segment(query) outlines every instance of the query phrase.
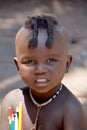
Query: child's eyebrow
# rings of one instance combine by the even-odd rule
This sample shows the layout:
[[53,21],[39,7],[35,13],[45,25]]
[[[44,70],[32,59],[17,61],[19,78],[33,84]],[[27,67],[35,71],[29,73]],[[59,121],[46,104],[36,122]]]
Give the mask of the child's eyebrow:
[[25,56],[21,58],[22,61],[25,60],[29,59],[31,57],[27,56]]
[[57,53],[53,53],[51,54],[46,54],[46,56],[50,57],[48,56],[52,57],[56,57],[61,55],[59,53],[55,54]]
[[[51,54],[44,54],[44,58],[54,58],[62,56],[58,53],[56,54],[57,53],[53,53]],[[29,55],[31,56],[25,56],[21,57],[21,61],[27,60],[32,58],[33,60],[33,58],[36,59],[37,59],[36,54],[35,56]]]

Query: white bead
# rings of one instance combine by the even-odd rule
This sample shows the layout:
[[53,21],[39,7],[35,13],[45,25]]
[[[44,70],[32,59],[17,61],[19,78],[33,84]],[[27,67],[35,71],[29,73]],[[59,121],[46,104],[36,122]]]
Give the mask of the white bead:
[[59,91],[57,91],[57,96],[59,93]]
[[55,95],[51,98],[56,98],[56,95]]

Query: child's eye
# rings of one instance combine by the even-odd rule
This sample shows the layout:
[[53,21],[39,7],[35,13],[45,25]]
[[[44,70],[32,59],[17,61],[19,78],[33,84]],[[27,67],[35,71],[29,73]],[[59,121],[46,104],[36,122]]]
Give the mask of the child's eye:
[[32,65],[36,63],[32,60],[28,60],[24,62],[26,63],[24,64],[27,64]]
[[51,59],[48,59],[48,63],[52,63],[57,62],[57,59],[53,58],[49,58]]

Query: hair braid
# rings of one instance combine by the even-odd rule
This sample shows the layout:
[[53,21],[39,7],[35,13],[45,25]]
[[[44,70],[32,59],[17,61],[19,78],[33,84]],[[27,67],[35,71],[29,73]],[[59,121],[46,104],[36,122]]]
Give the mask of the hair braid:
[[31,28],[33,29],[33,38],[32,39],[28,41],[28,46],[32,48],[36,47],[38,43],[37,39],[38,33],[38,32],[37,19],[34,17],[32,17],[30,21]]
[[27,22],[26,20],[25,23],[25,27],[29,29],[31,28],[33,31],[33,38],[29,40],[28,45],[29,47],[33,48],[37,46],[38,42],[37,38],[38,34],[39,27],[40,28],[47,29],[47,33],[48,37],[45,44],[48,48],[51,48],[53,43],[53,26],[57,24],[57,22],[53,17],[44,15],[43,16],[29,17],[28,18]]
[[45,43],[48,48],[52,48],[51,47],[53,43],[53,25],[52,21],[50,17],[48,17],[46,23],[47,21],[47,31],[48,37],[46,41],[46,43]]

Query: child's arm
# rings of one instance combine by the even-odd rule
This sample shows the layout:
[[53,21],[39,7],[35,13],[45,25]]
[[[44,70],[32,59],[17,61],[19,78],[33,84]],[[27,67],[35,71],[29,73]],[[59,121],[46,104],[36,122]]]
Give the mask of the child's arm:
[[4,99],[1,106],[1,110],[0,113],[1,111],[0,116],[0,130],[9,130],[8,117],[8,108],[7,104],[6,99]]
[[22,91],[20,89],[16,89],[12,91],[7,94],[4,99],[1,105],[1,112],[0,116],[1,114],[0,123],[0,130],[9,130],[9,125],[8,116],[9,116],[8,112],[8,108],[11,107],[12,107],[14,112],[16,111],[16,108],[18,104],[19,104],[22,98],[21,99]]
[[67,109],[64,117],[64,130],[87,130],[86,124],[86,120],[83,109],[80,103],[75,104],[77,105],[74,104],[70,105],[71,104],[67,104],[69,105],[69,109]]

